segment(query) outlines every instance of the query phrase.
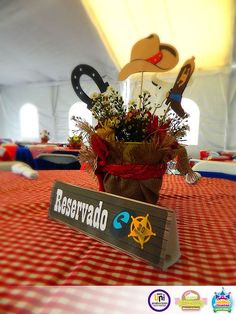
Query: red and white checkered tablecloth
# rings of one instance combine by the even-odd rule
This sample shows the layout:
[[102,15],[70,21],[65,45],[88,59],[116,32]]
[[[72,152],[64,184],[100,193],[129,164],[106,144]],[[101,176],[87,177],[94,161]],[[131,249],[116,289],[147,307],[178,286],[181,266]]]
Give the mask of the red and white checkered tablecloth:
[[161,191],[159,205],[176,210],[181,256],[180,260],[166,271],[162,271],[151,266],[140,260],[131,257],[109,246],[99,242],[58,222],[48,219],[48,211],[51,191],[53,183],[57,180],[97,190],[97,182],[85,171],[39,171],[39,179],[31,180],[9,172],[0,172],[0,302],[0,306],[7,308],[14,298],[9,291],[9,286],[41,286],[112,285],[160,285],[236,285],[236,182],[222,179],[203,178],[195,185],[188,185],[181,176],[165,175]]

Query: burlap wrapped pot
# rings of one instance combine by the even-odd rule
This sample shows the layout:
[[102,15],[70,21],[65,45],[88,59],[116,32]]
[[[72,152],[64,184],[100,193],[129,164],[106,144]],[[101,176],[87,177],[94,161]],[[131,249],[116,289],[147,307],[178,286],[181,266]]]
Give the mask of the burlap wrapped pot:
[[[163,174],[165,173],[167,162],[177,153],[172,150],[163,148],[159,148],[152,143],[140,142],[107,142],[106,144],[110,155],[107,158],[107,164],[104,169],[109,171],[104,171],[103,180],[103,185],[106,192],[141,201],[149,203],[156,204],[158,200],[160,191],[162,184]],[[119,172],[116,171],[116,165],[119,167]]]

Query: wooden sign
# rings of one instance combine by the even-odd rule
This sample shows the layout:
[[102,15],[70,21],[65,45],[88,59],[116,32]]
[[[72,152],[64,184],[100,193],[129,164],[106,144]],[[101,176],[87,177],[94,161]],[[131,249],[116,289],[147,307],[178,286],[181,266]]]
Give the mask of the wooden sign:
[[155,266],[165,269],[176,262],[180,256],[176,224],[176,219],[174,211],[150,204],[137,201],[107,193],[99,192],[60,182],[55,182],[52,192],[49,213],[49,218],[55,219],[69,226],[111,246],[123,251],[128,254],[141,259]]

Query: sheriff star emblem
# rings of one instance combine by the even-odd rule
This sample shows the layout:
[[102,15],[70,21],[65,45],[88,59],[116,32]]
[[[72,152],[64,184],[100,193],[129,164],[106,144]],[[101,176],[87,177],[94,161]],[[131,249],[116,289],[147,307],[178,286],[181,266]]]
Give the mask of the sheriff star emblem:
[[151,236],[156,236],[156,232],[155,234],[152,230],[152,227],[148,219],[148,215],[149,217],[148,213],[144,218],[144,216],[140,216],[136,217],[131,216],[132,220],[130,227],[130,235],[129,233],[128,237],[133,237],[134,241],[140,244],[141,248],[142,249],[143,249],[143,245],[150,240]]

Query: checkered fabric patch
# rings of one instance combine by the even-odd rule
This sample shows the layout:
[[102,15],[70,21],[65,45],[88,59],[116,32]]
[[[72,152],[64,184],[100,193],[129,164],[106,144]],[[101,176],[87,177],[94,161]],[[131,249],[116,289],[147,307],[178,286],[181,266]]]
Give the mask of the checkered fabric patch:
[[[15,294],[10,294],[9,286],[42,286],[111,285],[236,285],[236,247],[234,242],[236,234],[236,182],[222,179],[203,178],[195,185],[187,185],[182,176],[165,175],[158,205],[176,210],[181,256],[177,263],[164,272],[97,241],[58,222],[47,219],[51,191],[54,181],[58,180],[96,190],[97,184],[93,177],[85,171],[39,171],[39,180],[29,180],[19,175],[7,172],[0,172],[0,196],[0,239],[1,243],[0,258],[0,307],[7,309],[9,304],[19,297]],[[22,302],[27,302],[22,293]]]

